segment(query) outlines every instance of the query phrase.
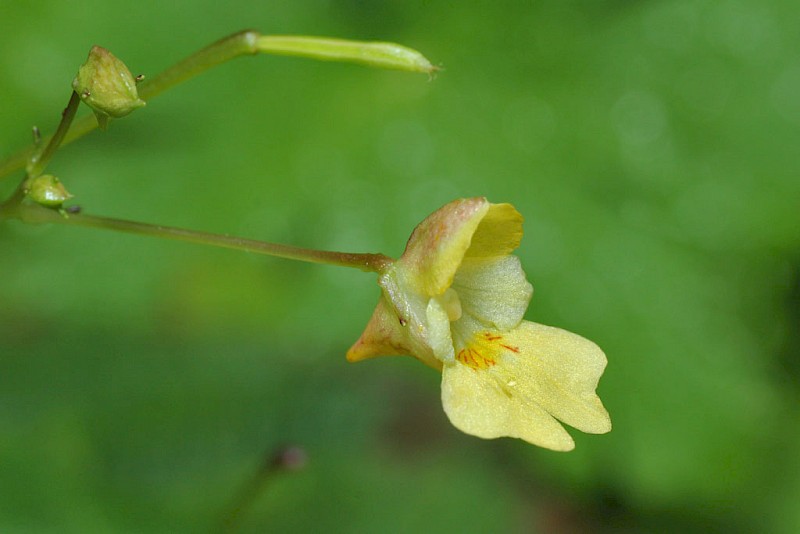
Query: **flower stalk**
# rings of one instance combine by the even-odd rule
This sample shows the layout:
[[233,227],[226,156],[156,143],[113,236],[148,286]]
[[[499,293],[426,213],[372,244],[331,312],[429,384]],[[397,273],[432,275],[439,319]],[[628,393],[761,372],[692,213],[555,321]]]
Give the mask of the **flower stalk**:
[[94,216],[85,214],[62,212],[33,204],[6,205],[0,205],[0,219],[18,219],[26,223],[37,224],[48,223],[95,228],[213,246],[301,261],[357,268],[369,272],[383,272],[393,260],[382,254],[360,253],[345,253],[310,249],[248,239],[228,235],[211,233],[113,218]]
[[38,145],[41,147],[38,151],[34,151],[30,158],[26,169],[29,178],[35,178],[41,175],[59,147],[63,143],[75,117],[80,101],[79,95],[73,91],[66,107],[62,113],[62,118],[55,132],[50,138],[45,145]]

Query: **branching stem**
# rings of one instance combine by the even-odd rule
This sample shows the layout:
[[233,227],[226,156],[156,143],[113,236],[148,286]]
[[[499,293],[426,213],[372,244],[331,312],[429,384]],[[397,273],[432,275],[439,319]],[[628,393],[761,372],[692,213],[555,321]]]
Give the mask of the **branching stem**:
[[[292,55],[324,60],[346,61],[360,63],[383,68],[397,69],[430,74],[437,70],[426,58],[414,50],[392,43],[355,41],[297,36],[263,36],[258,31],[248,30],[230,35],[204,48],[153,77],[148,77],[137,87],[139,97],[146,102],[176,85],[193,77],[215,66],[243,55],[265,54]],[[37,149],[32,145],[0,162],[0,180],[25,166]],[[92,114],[80,118],[62,139],[61,144],[68,144],[97,128],[97,121]]]

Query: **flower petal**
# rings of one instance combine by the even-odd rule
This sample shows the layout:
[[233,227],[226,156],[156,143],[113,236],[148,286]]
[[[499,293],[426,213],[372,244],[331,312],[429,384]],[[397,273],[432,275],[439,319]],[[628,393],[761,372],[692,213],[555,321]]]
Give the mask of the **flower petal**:
[[[518,258],[514,256],[505,256],[500,258],[478,259],[464,259],[453,281],[452,287],[459,296],[463,312],[477,319],[486,327],[508,330],[517,326],[522,319],[532,296],[533,288],[527,280]],[[453,327],[458,328],[457,324]]]
[[403,255],[397,263],[397,272],[405,274],[402,284],[412,290],[428,296],[440,295],[451,285],[454,276],[464,258],[493,258],[508,255],[518,246],[522,236],[522,216],[511,204],[491,204],[484,198],[470,198],[451,202],[430,215],[416,227],[409,240]]
[[523,321],[518,327],[508,332],[476,331],[471,342],[458,352],[457,362],[445,365],[443,369],[442,398],[445,411],[453,424],[465,432],[485,438],[504,436],[519,437],[531,443],[556,450],[571,450],[575,444],[555,418],[587,433],[604,433],[611,429],[610,418],[595,392],[599,378],[606,365],[605,355],[595,344],[577,335],[560,329]]
[[467,258],[482,258],[508,255],[518,247],[523,235],[523,217],[511,204],[503,203],[501,204],[490,204],[490,208],[483,217],[472,238],[471,244],[466,253]]
[[368,323],[366,328],[358,340],[348,351],[346,356],[348,361],[354,362],[381,355],[398,355],[411,354],[411,349],[407,341],[407,337],[403,331],[403,326],[395,311],[382,295],[372,317]]
[[497,381],[491,370],[476,370],[457,362],[443,367],[442,400],[444,409],[453,426],[466,433],[486,439],[508,436],[518,438],[539,446],[559,451],[568,451],[574,449],[574,441],[561,425],[538,404],[522,402],[508,390],[512,386]]
[[504,363],[505,368],[516,376],[518,394],[528,402],[535,402],[561,421],[587,433],[605,433],[611,430],[610,418],[595,391],[607,361],[604,353],[596,344],[576,334],[554,327],[523,321],[517,328],[505,334],[506,343],[520,347],[520,354],[507,353]]
[[408,242],[404,253],[397,263],[397,272],[403,274],[403,284],[413,291],[429,296],[441,295],[450,285],[454,275],[471,243],[473,235],[484,216],[490,209],[490,203],[484,198],[470,198],[451,202],[430,215],[415,228]]
[[450,362],[454,360],[455,356],[453,342],[450,329],[450,321],[446,310],[438,298],[434,297],[429,300],[426,312],[427,323],[428,343],[432,350],[435,357],[444,362]]

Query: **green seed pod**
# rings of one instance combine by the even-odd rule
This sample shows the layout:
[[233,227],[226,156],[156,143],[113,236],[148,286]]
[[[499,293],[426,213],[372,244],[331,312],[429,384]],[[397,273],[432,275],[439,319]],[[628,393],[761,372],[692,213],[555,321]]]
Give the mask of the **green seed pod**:
[[421,53],[415,50],[395,43],[360,41],[300,36],[260,36],[257,41],[257,49],[261,52],[282,55],[302,56],[322,60],[355,62],[375,67],[431,74],[440,69],[431,64]]
[[36,177],[30,181],[26,189],[27,196],[39,204],[47,207],[58,208],[67,200],[73,197],[66,189],[57,177],[47,174]]
[[110,118],[119,118],[146,104],[139,98],[136,86],[136,80],[124,63],[113,55],[110,51],[95,45],[91,50],[86,62],[81,66],[72,84],[73,88],[84,102],[92,108],[96,115],[100,129],[106,129]]

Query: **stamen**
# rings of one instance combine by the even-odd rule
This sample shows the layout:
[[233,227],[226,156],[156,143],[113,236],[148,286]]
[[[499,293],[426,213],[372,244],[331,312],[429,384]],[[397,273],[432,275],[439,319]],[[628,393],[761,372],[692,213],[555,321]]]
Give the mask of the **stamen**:
[[[518,347],[504,343],[504,337],[498,333],[485,331],[474,336],[468,345],[457,353],[456,358],[459,362],[467,366],[476,371],[490,368],[496,365],[499,357],[501,357],[503,352],[508,352],[519,353],[520,349]],[[517,382],[512,376],[507,385],[512,388]]]

